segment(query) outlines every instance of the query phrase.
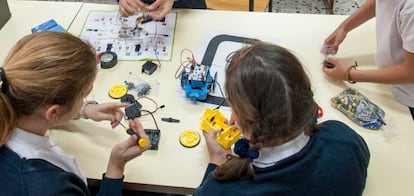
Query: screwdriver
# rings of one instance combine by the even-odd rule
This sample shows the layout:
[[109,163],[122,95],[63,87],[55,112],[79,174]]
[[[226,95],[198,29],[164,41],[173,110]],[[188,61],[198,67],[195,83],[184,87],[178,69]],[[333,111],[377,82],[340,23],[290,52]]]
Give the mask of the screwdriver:
[[125,129],[127,134],[132,135],[134,135],[134,133],[137,137],[138,138],[137,141],[138,146],[142,148],[146,147],[148,144],[148,140],[146,138],[142,138],[130,128],[128,128],[125,126],[120,122],[118,123]]

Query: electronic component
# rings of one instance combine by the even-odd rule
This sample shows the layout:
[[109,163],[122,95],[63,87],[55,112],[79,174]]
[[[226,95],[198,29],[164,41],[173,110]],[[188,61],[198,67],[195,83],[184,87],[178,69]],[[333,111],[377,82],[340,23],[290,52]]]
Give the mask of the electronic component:
[[215,83],[217,77],[217,73],[215,73],[213,78],[210,74],[210,66],[208,66],[196,63],[194,63],[189,66],[185,67],[181,74],[181,86],[184,90],[186,92],[186,96],[195,102],[199,100],[203,101],[207,99],[208,94],[212,88],[214,91]]
[[108,69],[114,67],[117,63],[117,55],[116,53],[111,51],[112,47],[112,44],[107,44],[107,47],[105,52],[100,53],[99,58],[100,64],[102,69]]
[[329,61],[324,60],[323,63],[324,66],[328,68],[333,68],[336,66],[334,64],[327,62]]
[[162,121],[167,122],[173,122],[177,123],[181,121],[179,119],[175,119],[170,117],[168,118],[161,118]]
[[146,74],[150,75],[157,69],[157,65],[151,61],[146,61],[142,66],[142,73],[146,73]]
[[147,15],[145,16],[144,17],[144,18],[141,22],[141,24],[145,24],[145,23],[153,21],[153,18],[151,16]]
[[158,129],[144,129],[144,131],[149,138],[150,140],[151,146],[150,150],[158,150],[158,146],[160,138],[160,130]]
[[200,135],[194,130],[186,130],[181,133],[179,137],[180,144],[184,146],[184,147],[191,148],[197,146],[200,142]]
[[142,83],[135,86],[137,87],[135,89],[137,93],[138,97],[144,96],[150,93],[148,92],[151,90],[151,86],[147,83]]
[[338,95],[332,98],[331,99],[331,105],[353,121],[357,124],[365,128],[375,130],[379,130],[382,125],[386,125],[383,119],[385,114],[384,110],[375,104],[357,90],[352,88],[348,88],[343,91]]
[[233,144],[241,137],[241,133],[239,129],[235,129],[234,130],[232,126],[227,125],[227,120],[221,112],[217,109],[212,110],[214,109],[207,108],[204,113],[202,117],[201,116],[200,129],[205,132],[206,132],[219,129],[222,131],[221,132],[215,136],[216,141],[224,148],[226,149],[230,149]]
[[137,52],[139,52],[141,48],[141,44],[136,44],[135,47],[134,51]]
[[141,115],[141,110],[142,106],[139,102],[135,100],[134,96],[130,94],[127,94],[121,98],[121,102],[130,103],[130,105],[129,106],[125,108],[125,114],[127,119],[132,119],[139,118]]

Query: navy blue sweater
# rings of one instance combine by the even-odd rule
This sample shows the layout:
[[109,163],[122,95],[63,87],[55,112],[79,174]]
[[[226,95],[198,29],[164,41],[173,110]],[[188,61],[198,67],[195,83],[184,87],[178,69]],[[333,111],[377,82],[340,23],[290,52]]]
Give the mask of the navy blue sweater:
[[[43,196],[70,195],[90,195],[87,185],[79,177],[72,173],[67,172],[56,166],[42,159],[21,159],[15,152],[4,146],[0,148],[0,182],[1,186],[0,195],[4,195],[23,196],[27,195],[34,196],[39,195]],[[121,195],[121,191],[123,179],[111,179],[103,177],[102,183],[98,195]]]
[[196,191],[194,195],[254,195],[301,196],[358,196],[362,195],[367,175],[367,169],[370,156],[368,148],[362,137],[343,123],[336,121],[327,121],[322,124],[322,128],[316,132],[311,136],[309,141],[302,150],[292,156],[280,161],[276,165],[266,168],[255,168],[255,174],[254,178],[227,182],[219,182],[215,180],[212,174],[214,170],[217,166],[213,164],[208,165],[203,181]]

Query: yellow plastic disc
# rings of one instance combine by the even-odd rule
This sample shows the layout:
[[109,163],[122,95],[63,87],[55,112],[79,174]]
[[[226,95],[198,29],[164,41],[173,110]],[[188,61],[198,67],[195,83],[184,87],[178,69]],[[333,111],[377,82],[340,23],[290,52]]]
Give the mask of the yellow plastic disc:
[[110,97],[114,99],[119,99],[125,95],[127,94],[128,90],[124,85],[120,84],[116,85],[115,85],[110,88],[109,92],[108,92]]
[[191,130],[186,130],[181,133],[179,139],[180,143],[185,147],[191,148],[197,146],[199,144],[200,140],[200,136],[197,131]]
[[148,144],[148,140],[144,138],[140,138],[140,140],[139,138],[137,144],[138,142],[138,146],[140,146],[142,148],[146,147]]

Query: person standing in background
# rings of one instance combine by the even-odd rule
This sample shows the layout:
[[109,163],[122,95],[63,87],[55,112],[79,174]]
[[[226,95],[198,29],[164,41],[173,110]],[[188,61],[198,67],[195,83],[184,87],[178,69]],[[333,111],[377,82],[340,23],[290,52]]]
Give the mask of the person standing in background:
[[395,99],[408,107],[414,121],[414,1],[410,0],[368,0],[363,5],[337,27],[335,31],[326,38],[323,43],[324,47],[321,52],[326,55],[338,53],[339,46],[344,40],[347,34],[354,29],[372,18],[376,17],[376,37],[377,41],[376,62],[380,69],[366,70],[357,69],[355,65],[350,66],[342,63],[335,58],[329,57],[326,60],[330,63],[335,65],[334,68],[323,67],[323,72],[329,77],[335,80],[343,80],[351,83],[360,82],[367,82],[388,84],[392,84],[392,89]]
[[159,20],[163,18],[170,12],[172,8],[182,8],[201,9],[205,9],[207,8],[205,0],[119,0],[119,11],[121,15],[125,17],[130,16],[136,14],[139,9],[147,13],[152,17],[157,20]]

